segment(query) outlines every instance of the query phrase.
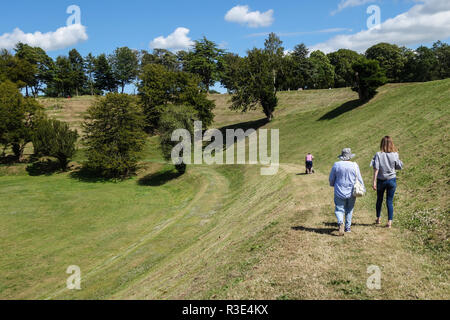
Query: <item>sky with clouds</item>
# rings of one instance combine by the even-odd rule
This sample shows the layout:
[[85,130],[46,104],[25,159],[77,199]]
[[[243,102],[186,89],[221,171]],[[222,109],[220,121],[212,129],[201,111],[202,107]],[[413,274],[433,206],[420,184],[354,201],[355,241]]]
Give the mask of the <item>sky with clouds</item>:
[[[437,40],[450,41],[450,0],[327,0],[321,1],[299,0],[284,0],[274,1],[262,0],[222,1],[198,0],[194,1],[114,0],[81,0],[35,1],[23,0],[19,1],[9,1],[3,5],[0,14],[0,48],[12,49],[18,41],[41,47],[54,57],[75,48],[85,55],[90,52],[96,54],[112,52],[116,47],[125,46],[136,49],[164,48],[175,51],[189,48],[195,40],[204,36],[216,42],[222,48],[244,55],[247,49],[254,47],[262,47],[268,32],[275,32],[282,38],[286,51],[303,42],[312,49],[319,49],[326,52],[347,48],[362,52],[373,44],[384,41],[414,48],[422,44],[428,45]],[[379,7],[380,24],[375,27],[366,24],[373,12],[367,9],[374,5]],[[79,13],[74,9],[73,4],[81,9]]]

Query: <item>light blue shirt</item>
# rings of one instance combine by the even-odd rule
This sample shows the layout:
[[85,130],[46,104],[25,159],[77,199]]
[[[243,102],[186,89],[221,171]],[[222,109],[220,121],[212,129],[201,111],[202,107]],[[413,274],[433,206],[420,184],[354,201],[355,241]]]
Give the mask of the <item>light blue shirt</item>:
[[357,177],[359,181],[364,187],[364,183],[360,173],[359,166],[355,162],[347,161],[339,161],[334,164],[330,173],[329,180],[330,186],[334,187],[334,193],[336,197],[343,199],[347,199],[352,197],[353,187],[356,181]]

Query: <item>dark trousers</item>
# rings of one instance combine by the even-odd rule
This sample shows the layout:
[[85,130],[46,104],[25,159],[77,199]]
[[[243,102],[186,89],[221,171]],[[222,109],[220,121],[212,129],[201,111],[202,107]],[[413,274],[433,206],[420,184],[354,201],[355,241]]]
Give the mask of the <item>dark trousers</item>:
[[381,217],[381,212],[384,194],[386,190],[386,202],[388,214],[388,220],[393,220],[394,209],[393,208],[393,200],[397,185],[396,182],[396,178],[386,180],[377,180],[377,195],[376,210],[377,218]]

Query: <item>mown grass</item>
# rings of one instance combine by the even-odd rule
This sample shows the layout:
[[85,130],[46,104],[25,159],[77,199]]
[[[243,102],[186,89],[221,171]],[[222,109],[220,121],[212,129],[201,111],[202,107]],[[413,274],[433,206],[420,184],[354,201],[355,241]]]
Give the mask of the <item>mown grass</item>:
[[[181,177],[174,183],[169,182],[158,187],[144,186],[139,184],[136,178],[118,183],[110,182],[85,182],[72,178],[67,174],[55,174],[51,176],[29,176],[25,171],[12,176],[1,176],[0,201],[2,205],[0,212],[2,223],[0,227],[2,259],[0,265],[2,279],[0,291],[3,298],[22,298],[39,297],[58,283],[63,284],[66,277],[64,273],[68,265],[80,265],[87,271],[124,249],[143,235],[177,214],[196,194],[195,175],[188,175]],[[160,171],[161,166],[156,166],[147,172]]]
[[[291,182],[293,174],[281,169],[276,176],[262,177],[257,166],[236,165],[228,166],[190,166],[186,175],[177,176],[161,157],[157,136],[148,140],[137,176],[119,183],[80,177],[71,173],[54,173],[30,176],[27,165],[0,165],[0,249],[2,253],[0,264],[0,298],[65,298],[69,299],[140,298],[164,299],[171,298],[244,298],[252,292],[259,292],[258,283],[242,291],[232,291],[246,283],[255,268],[267,258],[277,241],[284,246],[281,235],[288,232],[285,227],[300,223],[313,213],[292,197],[298,187]],[[316,155],[315,167],[319,174],[326,175],[343,147],[351,147],[361,168],[366,186],[370,188],[371,174],[370,161],[384,135],[393,136],[405,165],[405,171],[399,174],[395,223],[410,231],[402,239],[406,250],[413,249],[430,255],[429,265],[442,271],[443,278],[429,281],[446,281],[445,273],[448,254],[449,116],[450,80],[427,83],[390,85],[379,88],[379,93],[369,104],[359,105],[355,102],[356,94],[349,89],[321,90],[279,93],[280,103],[275,115],[275,120],[263,127],[280,129],[281,162],[302,165],[307,151]],[[356,256],[353,262],[344,259],[341,264],[348,273],[323,275],[325,289],[312,282],[305,282],[305,288],[290,285],[289,279],[299,277],[288,268],[269,284],[275,298],[282,299],[322,297],[347,298],[371,298],[360,280],[366,275],[355,275],[370,256],[350,241],[324,240],[324,235],[316,232],[332,229],[318,220],[319,227],[290,230],[290,236],[306,231],[313,241],[321,241],[323,252],[308,251],[316,265],[311,265],[304,271],[313,273],[324,268],[321,258],[330,253],[328,245],[345,252],[348,248]],[[66,121],[78,129],[85,111],[93,101],[90,96],[70,99],[41,99],[49,114]],[[229,95],[211,95],[217,104],[215,128],[262,119],[264,115],[258,110],[243,114],[228,110]],[[81,291],[65,291],[66,268],[72,264],[81,266],[83,281]],[[325,202],[329,195],[317,179],[314,186],[301,186],[302,200]],[[367,211],[373,211],[375,195],[369,191],[368,196],[358,201],[358,206]],[[403,291],[392,287],[377,297],[411,298]],[[81,147],[72,163],[75,169],[86,157]],[[287,256],[274,257],[281,262]],[[330,210],[327,205],[318,211]],[[259,293],[261,298],[273,297]]]
[[[450,156],[448,152],[450,148],[449,130],[450,126],[450,80],[413,84],[391,84],[380,88],[377,96],[370,102],[361,106],[336,101],[332,107],[319,107],[310,111],[295,107],[295,103],[282,100],[292,110],[297,110],[288,117],[278,117],[269,127],[280,128],[281,146],[281,162],[301,162],[305,153],[310,152],[315,155],[315,167],[327,173],[342,148],[351,147],[356,156],[355,161],[359,163],[367,188],[371,187],[373,169],[368,166],[374,154],[378,151],[381,138],[385,135],[391,135],[400,151],[400,156],[405,164],[405,170],[398,175],[398,183],[396,220],[406,227],[414,231],[423,245],[434,250],[448,252],[449,248],[449,170]],[[374,192],[369,192],[368,202],[373,205],[375,198]],[[356,95],[345,88],[349,96],[356,100]]]

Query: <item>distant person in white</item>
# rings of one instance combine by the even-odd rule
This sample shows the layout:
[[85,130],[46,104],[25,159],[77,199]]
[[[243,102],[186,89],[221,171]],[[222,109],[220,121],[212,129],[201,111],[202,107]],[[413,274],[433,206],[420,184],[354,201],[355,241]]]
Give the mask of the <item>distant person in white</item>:
[[[330,186],[334,187],[334,193],[335,213],[339,228],[339,235],[344,235],[344,232],[351,232],[351,223],[353,211],[356,199],[353,195],[353,188],[357,178],[364,188],[364,183],[360,173],[359,167],[356,162],[349,161],[356,155],[352,153],[350,148],[344,148],[338,157],[341,161],[336,162],[332,168],[329,177]],[[345,228],[344,225],[344,214],[345,216]]]
[[386,202],[388,214],[388,221],[386,227],[391,229],[394,211],[393,205],[394,195],[397,187],[396,170],[403,170],[403,164],[399,157],[398,151],[393,142],[392,138],[390,136],[386,136],[381,140],[380,151],[376,153],[371,163],[374,170],[373,181],[373,189],[377,191],[376,214],[376,224],[381,224],[381,211],[385,190],[386,192]]

